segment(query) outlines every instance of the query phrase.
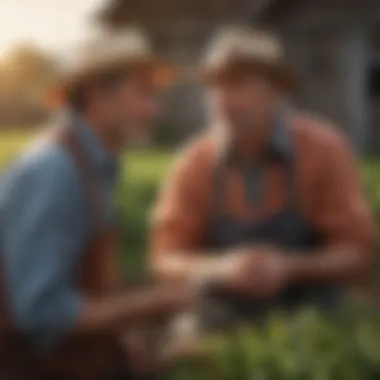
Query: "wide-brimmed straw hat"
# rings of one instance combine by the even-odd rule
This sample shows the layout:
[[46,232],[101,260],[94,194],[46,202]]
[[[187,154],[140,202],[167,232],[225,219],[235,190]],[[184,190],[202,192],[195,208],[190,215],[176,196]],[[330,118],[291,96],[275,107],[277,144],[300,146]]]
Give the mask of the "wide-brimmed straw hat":
[[71,59],[67,60],[62,66],[57,79],[50,89],[48,94],[52,97],[57,97],[61,100],[77,88],[87,84],[105,74],[109,74],[126,71],[132,75],[150,75],[150,77],[156,84],[166,84],[171,81],[174,73],[172,67],[168,64],[160,60],[154,53],[147,37],[142,30],[135,28],[129,28],[124,30],[114,31],[100,31],[96,35],[92,35],[89,39],[79,46],[77,50],[70,55]]
[[245,27],[229,27],[219,31],[212,40],[201,65],[202,77],[207,83],[217,83],[217,82],[241,77],[250,73],[255,73],[264,75],[275,83],[283,90],[288,91],[292,91],[296,88],[297,82],[294,73],[287,63],[282,45],[275,35],[267,31]]

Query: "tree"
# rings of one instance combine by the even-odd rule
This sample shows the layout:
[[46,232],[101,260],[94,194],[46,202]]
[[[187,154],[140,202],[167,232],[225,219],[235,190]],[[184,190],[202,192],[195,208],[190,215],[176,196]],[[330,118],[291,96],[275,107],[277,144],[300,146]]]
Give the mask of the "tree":
[[49,83],[53,80],[57,73],[57,66],[53,57],[46,52],[34,46],[27,44],[19,44],[12,49],[5,57],[1,63],[0,68],[0,111],[1,118],[0,123],[34,123],[35,119],[42,118],[46,110],[44,112],[43,96]]

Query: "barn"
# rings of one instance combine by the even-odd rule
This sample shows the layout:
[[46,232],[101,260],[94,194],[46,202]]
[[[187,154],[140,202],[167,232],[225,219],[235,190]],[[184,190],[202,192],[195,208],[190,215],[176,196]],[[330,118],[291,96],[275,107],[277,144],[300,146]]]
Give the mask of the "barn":
[[199,59],[212,33],[220,27],[230,23],[261,24],[277,31],[285,44],[290,61],[300,77],[301,87],[295,99],[299,106],[328,117],[347,133],[359,152],[370,154],[380,154],[380,132],[377,126],[380,121],[380,2],[376,0],[197,0],[189,1],[167,0],[109,0],[104,7],[97,12],[96,17],[105,28],[121,28],[127,25],[140,25],[148,32],[161,56],[172,61],[179,68],[180,78],[165,94],[166,114],[165,123],[182,137],[204,126],[206,117],[202,87],[197,81],[196,70]]

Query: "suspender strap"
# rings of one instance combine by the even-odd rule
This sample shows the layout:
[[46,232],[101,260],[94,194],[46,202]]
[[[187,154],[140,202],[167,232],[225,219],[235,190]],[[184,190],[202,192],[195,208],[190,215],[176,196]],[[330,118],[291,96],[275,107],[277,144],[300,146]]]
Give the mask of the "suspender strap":
[[285,175],[285,189],[284,189],[286,197],[285,198],[285,209],[293,211],[298,211],[298,186],[294,159],[289,159],[284,163]]
[[[228,165],[229,164],[222,160],[215,164],[213,178],[213,193],[211,211],[211,215],[218,215],[222,213],[226,210],[225,201],[227,179]],[[294,165],[294,159],[288,158],[283,164],[285,175],[285,208],[287,210],[297,210],[298,207],[297,202],[297,184],[296,171]],[[245,190],[246,197],[251,190],[252,192],[252,188],[247,188],[247,181],[243,181]],[[246,176],[248,173],[241,171],[242,176]],[[258,187],[262,185],[262,183],[258,183]],[[253,194],[249,197],[251,198],[255,195]],[[262,180],[264,176],[260,176]]]
[[211,216],[215,215],[219,215],[225,211],[226,180],[227,170],[227,165],[225,160],[219,160],[215,162],[213,171],[212,180],[213,181],[212,185],[212,189],[213,193],[210,214]]
[[84,196],[87,212],[90,218],[94,230],[96,231],[101,227],[102,217],[101,185],[101,181],[93,166],[85,152],[85,151],[81,146],[74,132],[67,128],[61,128],[56,131],[55,137],[57,141],[67,151],[74,162],[78,171],[79,175],[84,191]]

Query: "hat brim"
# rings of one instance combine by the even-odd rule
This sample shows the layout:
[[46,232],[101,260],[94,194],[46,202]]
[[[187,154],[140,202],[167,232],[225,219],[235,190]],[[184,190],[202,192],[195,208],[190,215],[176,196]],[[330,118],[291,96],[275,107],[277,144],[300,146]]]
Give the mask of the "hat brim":
[[281,91],[290,92],[297,91],[299,83],[293,70],[284,62],[270,62],[258,59],[246,58],[236,58],[216,67],[201,69],[201,78],[204,83],[210,85],[236,81],[243,79],[250,75],[254,74],[262,76],[274,83]]
[[128,58],[115,60],[106,64],[96,66],[76,71],[62,76],[51,85],[46,93],[46,104],[50,107],[55,107],[63,104],[69,95],[78,89],[93,83],[99,78],[107,74],[118,73],[129,75],[136,78],[140,78],[157,86],[162,87],[172,84],[176,75],[174,67],[166,62],[154,57],[145,57],[132,59]]

